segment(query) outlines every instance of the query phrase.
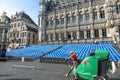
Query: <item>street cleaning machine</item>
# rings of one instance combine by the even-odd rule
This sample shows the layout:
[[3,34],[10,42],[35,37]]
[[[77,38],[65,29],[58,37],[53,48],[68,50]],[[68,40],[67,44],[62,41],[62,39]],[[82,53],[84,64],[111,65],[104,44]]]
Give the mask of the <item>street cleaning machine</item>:
[[76,72],[79,78],[78,80],[107,80],[107,75],[106,74],[108,70],[109,55],[108,51],[104,50],[97,50],[94,52],[94,56],[93,54],[88,56],[82,61],[81,62],[78,66],[76,70]]

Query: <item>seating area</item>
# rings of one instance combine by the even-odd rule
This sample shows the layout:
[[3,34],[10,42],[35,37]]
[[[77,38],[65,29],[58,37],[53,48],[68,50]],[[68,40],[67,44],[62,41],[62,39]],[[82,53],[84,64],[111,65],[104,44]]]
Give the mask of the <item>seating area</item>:
[[6,51],[6,56],[10,56],[21,57],[30,57],[34,59],[38,58],[42,55],[49,52],[50,51],[51,51],[60,47],[62,45],[58,45],[54,44],[55,45],[39,45],[31,46],[24,48],[14,50],[7,52]]
[[37,45],[31,46],[24,48],[14,50],[7,52],[6,51],[6,56],[14,56],[18,57],[16,56],[23,57],[32,57],[33,59],[40,58],[38,57],[42,56],[42,58],[50,58],[48,59],[52,58],[51,59],[55,58],[58,59],[62,59],[66,58],[70,56],[70,51],[72,51],[76,53],[79,59],[84,59],[87,55],[88,57],[88,54],[95,51],[96,50],[108,50],[110,54],[110,60],[112,61],[116,61],[120,60],[120,54],[115,50],[117,49],[113,48],[112,44],[107,43],[105,44],[66,44],[62,45],[61,43],[61,45],[59,44],[43,45]]
[[70,51],[74,51],[77,55],[79,59],[83,59],[90,53],[96,50],[108,50],[110,54],[110,60],[112,61],[116,61],[120,60],[120,54],[113,48],[111,44],[67,44],[65,45],[61,48],[43,57],[48,58],[66,58],[70,56]]

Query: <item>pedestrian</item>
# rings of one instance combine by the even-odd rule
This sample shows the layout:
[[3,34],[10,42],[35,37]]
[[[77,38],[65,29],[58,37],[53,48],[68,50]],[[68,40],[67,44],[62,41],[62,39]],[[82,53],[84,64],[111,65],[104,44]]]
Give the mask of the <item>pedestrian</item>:
[[75,71],[76,71],[77,65],[78,67],[78,62],[77,55],[72,51],[69,53],[71,54],[70,57],[66,58],[69,59],[71,58],[73,61],[73,66],[70,70],[66,75],[66,76],[70,76],[68,75],[72,72],[70,71],[74,71],[75,80],[79,79],[78,78],[78,77]]

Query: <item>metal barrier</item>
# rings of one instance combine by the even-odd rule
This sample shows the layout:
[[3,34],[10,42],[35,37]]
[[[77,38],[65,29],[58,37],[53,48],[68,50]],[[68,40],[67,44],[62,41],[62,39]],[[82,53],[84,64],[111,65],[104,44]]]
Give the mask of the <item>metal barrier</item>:
[[53,63],[64,64],[68,64],[68,63],[72,64],[72,59],[67,60],[63,58],[47,58],[41,57],[40,60],[40,62],[49,63]]

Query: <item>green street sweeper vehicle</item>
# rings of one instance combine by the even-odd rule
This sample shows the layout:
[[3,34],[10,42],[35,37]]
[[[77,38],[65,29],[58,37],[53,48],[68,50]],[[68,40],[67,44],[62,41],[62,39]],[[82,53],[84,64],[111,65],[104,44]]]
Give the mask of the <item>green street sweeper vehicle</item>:
[[82,61],[81,62],[78,66],[76,70],[76,72],[78,75],[79,79],[77,80],[107,80],[106,77],[107,79],[107,75],[106,74],[108,70],[109,55],[108,51],[104,50],[96,50],[93,55],[88,56]]

